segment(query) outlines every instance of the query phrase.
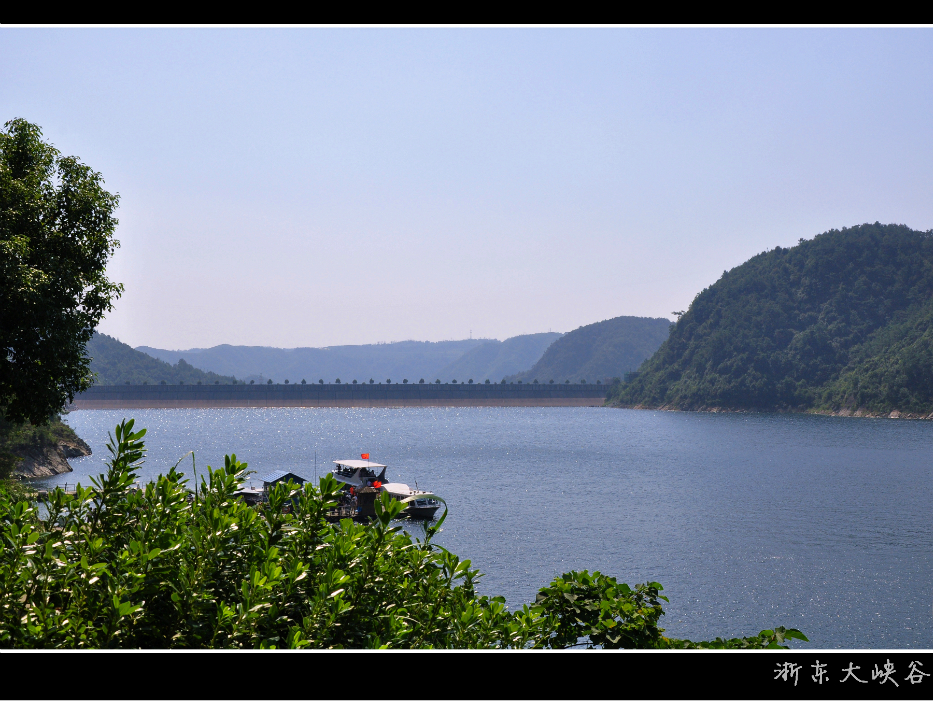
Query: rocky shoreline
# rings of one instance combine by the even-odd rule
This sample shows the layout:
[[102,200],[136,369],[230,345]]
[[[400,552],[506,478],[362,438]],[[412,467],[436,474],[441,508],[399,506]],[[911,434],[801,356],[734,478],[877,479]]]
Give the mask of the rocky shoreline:
[[31,446],[23,450],[20,454],[22,459],[13,471],[13,475],[20,479],[30,479],[55,475],[74,471],[66,459],[83,456],[87,456],[92,454],[90,446],[76,435],[59,439],[56,443],[48,442],[38,446]]
[[606,404],[612,408],[624,408],[640,410],[673,411],[713,413],[734,413],[749,414],[772,413],[809,414],[844,417],[904,419],[919,420],[933,420],[933,413],[928,414],[905,412],[894,410],[887,412],[875,412],[864,409],[848,409],[832,410],[810,409],[801,410],[783,409],[763,409],[759,410],[717,407],[701,407],[693,409],[684,409],[671,405],[650,406],[646,405],[636,405]]
[[928,414],[905,412],[894,410],[888,413],[880,412],[872,412],[865,409],[843,409],[834,411],[826,410],[810,410],[805,413],[833,416],[872,418],[911,419],[916,420],[929,420],[933,419],[933,413]]

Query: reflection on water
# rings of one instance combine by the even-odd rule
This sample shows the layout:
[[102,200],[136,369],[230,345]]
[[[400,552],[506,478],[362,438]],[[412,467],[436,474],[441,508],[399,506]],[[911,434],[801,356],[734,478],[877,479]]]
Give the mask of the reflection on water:
[[485,572],[480,590],[506,596],[511,606],[533,601],[536,590],[569,569],[598,569],[630,583],[659,580],[672,600],[663,623],[671,635],[694,638],[757,633],[760,628],[783,624],[805,630],[815,647],[933,647],[933,567],[930,511],[933,425],[928,422],[777,415],[699,414],[581,408],[411,408],[407,409],[246,409],[78,411],[66,419],[93,448],[93,456],[70,460],[76,472],[41,481],[45,484],[82,481],[102,470],[108,431],[126,415],[147,429],[148,460],[140,475],[149,480],[193,449],[199,467],[222,465],[224,453],[235,453],[260,474],[282,468],[312,479],[330,469],[333,460],[370,452],[373,460],[389,464],[389,478],[439,492],[451,509],[438,541]]

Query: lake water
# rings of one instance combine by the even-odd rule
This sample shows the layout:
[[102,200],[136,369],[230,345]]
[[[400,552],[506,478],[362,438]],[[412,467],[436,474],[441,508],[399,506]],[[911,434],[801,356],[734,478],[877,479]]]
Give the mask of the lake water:
[[165,471],[189,450],[195,450],[198,467],[222,465],[224,453],[235,453],[260,474],[283,468],[308,478],[323,474],[335,458],[357,458],[364,452],[389,466],[389,478],[435,491],[446,498],[451,512],[437,541],[483,571],[482,593],[504,595],[511,606],[533,601],[536,591],[561,572],[577,569],[599,570],[629,583],[660,581],[671,601],[661,622],[670,635],[696,639],[757,633],[762,628],[784,625],[804,630],[813,642],[798,648],[933,648],[933,422],[792,415],[699,414],[588,408],[413,408],[409,409],[246,409],[77,411],[66,420],[92,446],[94,456],[72,460],[75,472],[42,481],[46,484],[81,481],[102,471],[108,433],[125,414],[147,429],[148,460],[141,474],[147,479]]

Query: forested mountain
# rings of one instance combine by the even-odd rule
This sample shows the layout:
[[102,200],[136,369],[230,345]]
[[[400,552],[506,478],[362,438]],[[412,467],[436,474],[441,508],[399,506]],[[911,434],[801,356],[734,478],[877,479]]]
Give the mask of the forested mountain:
[[307,380],[314,383],[321,379],[329,383],[339,378],[343,381],[367,381],[371,378],[378,382],[390,379],[395,383],[403,380],[436,379],[441,370],[470,350],[487,342],[486,338],[454,341],[430,342],[411,341],[378,344],[286,349],[265,347],[221,345],[210,348],[173,351],[140,346],[136,349],[167,362],[178,362],[182,359],[200,369],[248,379],[271,379],[275,382]]
[[99,385],[132,384],[158,384],[163,381],[170,384],[195,384],[199,382],[206,384],[222,383],[227,384],[234,383],[236,378],[203,371],[193,367],[181,358],[173,365],[145,354],[105,334],[95,333],[86,346],[86,355],[91,358],[90,368],[97,376],[95,383]]
[[591,382],[608,380],[614,377],[622,377],[625,372],[635,369],[658,348],[667,337],[672,323],[667,319],[622,316],[581,327],[566,334],[552,343],[541,357],[530,369],[507,378],[511,380],[533,381],[578,382],[583,379]]
[[919,232],[905,226],[874,224],[827,232],[789,249],[774,248],[727,272],[716,283],[699,293],[657,353],[646,362],[634,382],[613,389],[612,399],[622,405],[667,406],[674,408],[804,409],[933,412],[933,231]]
[[533,365],[556,339],[560,338],[562,334],[555,332],[548,332],[511,337],[503,341],[491,340],[471,350],[438,372],[436,378],[446,382],[455,379],[459,381],[472,379],[481,382],[487,379],[498,381]]

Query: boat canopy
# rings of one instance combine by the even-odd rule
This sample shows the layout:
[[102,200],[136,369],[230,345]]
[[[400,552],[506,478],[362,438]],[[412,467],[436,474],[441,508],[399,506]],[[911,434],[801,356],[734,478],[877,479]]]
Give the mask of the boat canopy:
[[379,463],[356,459],[357,460],[337,460],[333,461],[335,464],[348,467],[355,469],[363,468],[367,468],[371,469],[376,468],[383,468],[388,466]]
[[412,493],[409,485],[402,483],[386,483],[381,486],[384,490],[393,494],[403,494],[408,495]]

